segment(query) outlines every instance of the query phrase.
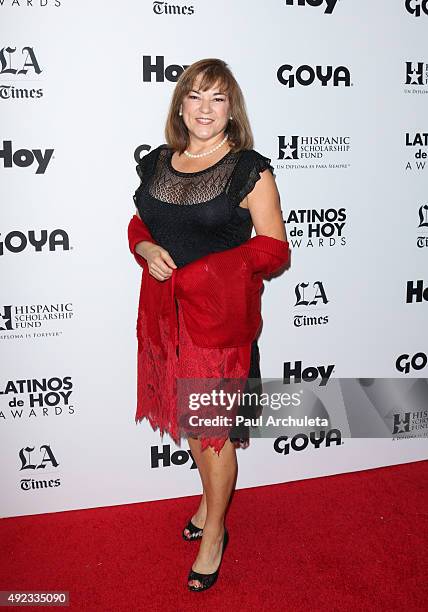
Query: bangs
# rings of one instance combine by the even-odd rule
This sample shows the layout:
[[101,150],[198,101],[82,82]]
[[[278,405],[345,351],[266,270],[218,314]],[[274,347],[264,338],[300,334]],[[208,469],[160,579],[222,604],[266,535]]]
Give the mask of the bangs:
[[231,89],[231,85],[230,80],[227,74],[220,67],[216,66],[212,66],[207,69],[202,73],[196,77],[192,87],[194,86],[198,78],[201,77],[199,83],[199,91],[205,91],[213,87],[217,82],[219,91],[225,94],[229,94]]

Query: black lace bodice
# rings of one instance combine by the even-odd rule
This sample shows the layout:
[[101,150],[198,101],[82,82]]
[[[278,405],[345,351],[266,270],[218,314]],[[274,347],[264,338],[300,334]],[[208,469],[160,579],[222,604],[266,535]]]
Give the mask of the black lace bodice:
[[198,258],[213,252],[217,252],[240,245],[251,237],[252,223],[250,211],[238,205],[254,187],[262,172],[267,168],[273,173],[273,169],[268,158],[253,150],[247,150],[236,152],[230,151],[215,164],[201,171],[190,173],[174,170],[171,161],[173,150],[166,145],[161,145],[144,156],[136,167],[141,183],[134,193],[134,201],[141,218],[147,226],[156,242],[168,251],[178,268]]

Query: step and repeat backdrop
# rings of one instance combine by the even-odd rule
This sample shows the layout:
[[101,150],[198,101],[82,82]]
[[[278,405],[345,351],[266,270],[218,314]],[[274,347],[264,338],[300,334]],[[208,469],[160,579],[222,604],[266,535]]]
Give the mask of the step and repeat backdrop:
[[[164,124],[175,82],[185,67],[202,58],[217,57],[227,61],[243,90],[255,138],[255,149],[272,159],[291,250],[291,268],[266,283],[263,298],[264,327],[259,341],[264,378],[317,381],[332,392],[324,409],[333,424],[323,432],[303,431],[279,438],[254,438],[248,448],[238,450],[239,466],[238,488],[317,477],[428,458],[428,413],[421,404],[404,401],[379,409],[372,392],[385,379],[406,380],[409,392],[428,377],[428,119],[428,0],[268,0],[264,2],[187,0],[168,2],[144,0],[2,0],[0,4],[1,208],[0,241],[1,292],[0,309],[0,467],[2,482],[1,516],[17,516],[193,495],[200,491],[199,478],[186,441],[178,447],[166,434],[162,439],[146,422],[135,424],[137,343],[135,330],[141,271],[128,249],[127,225],[134,212],[133,194],[139,183],[135,168],[138,158],[164,142]],[[338,380],[347,379],[350,387],[357,378],[369,380],[359,401],[349,402]],[[356,426],[360,409],[376,428],[366,429]]]

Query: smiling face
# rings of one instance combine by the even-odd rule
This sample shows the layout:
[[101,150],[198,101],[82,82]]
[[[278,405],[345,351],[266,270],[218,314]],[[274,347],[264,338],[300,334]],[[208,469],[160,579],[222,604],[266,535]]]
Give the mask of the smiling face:
[[183,99],[181,107],[182,113],[182,118],[188,130],[191,137],[204,141],[217,140],[216,136],[223,138],[225,129],[228,123],[230,114],[230,106],[229,99],[226,93],[222,91],[217,82],[209,89],[205,91],[199,91],[200,76],[195,81],[192,88]]

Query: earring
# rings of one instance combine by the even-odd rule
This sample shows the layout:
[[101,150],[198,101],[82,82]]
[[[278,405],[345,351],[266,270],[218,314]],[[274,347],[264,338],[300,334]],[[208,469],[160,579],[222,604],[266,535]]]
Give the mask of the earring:
[[179,116],[182,116],[182,112],[180,108],[179,112]]
[[230,120],[234,119],[232,118],[234,117],[230,116]]

